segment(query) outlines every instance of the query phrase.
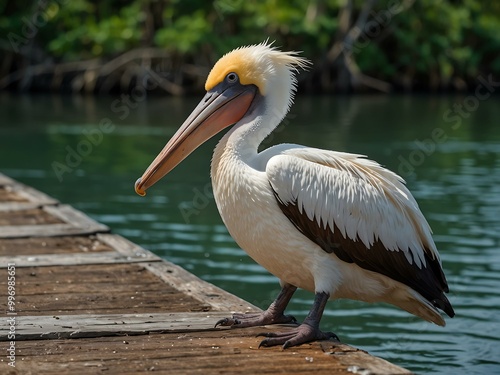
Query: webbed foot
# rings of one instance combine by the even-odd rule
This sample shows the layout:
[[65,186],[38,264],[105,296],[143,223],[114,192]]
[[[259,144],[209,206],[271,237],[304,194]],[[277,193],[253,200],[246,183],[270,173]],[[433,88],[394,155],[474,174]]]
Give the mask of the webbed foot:
[[259,346],[269,347],[271,346],[282,345],[283,349],[290,347],[299,345],[313,341],[333,339],[339,341],[338,336],[332,332],[324,332],[306,323],[303,323],[298,327],[288,331],[282,332],[270,332],[258,334],[267,338],[262,340]]

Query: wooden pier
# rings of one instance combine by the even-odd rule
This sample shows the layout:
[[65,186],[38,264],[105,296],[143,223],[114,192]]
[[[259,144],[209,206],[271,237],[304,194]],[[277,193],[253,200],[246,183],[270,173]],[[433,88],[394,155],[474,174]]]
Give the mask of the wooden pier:
[[307,374],[410,374],[406,370],[351,346],[332,341],[317,342],[283,350],[279,347],[257,348],[262,338],[255,337],[259,332],[273,330],[276,326],[241,329],[214,328],[215,322],[233,311],[257,311],[257,307],[191,274],[180,267],[164,260],[120,236],[111,234],[109,228],[91,219],[82,213],[42,193],[0,174],[0,310],[3,315],[0,326],[0,374],[134,374],[151,373],[174,374],[257,374],[274,373]]

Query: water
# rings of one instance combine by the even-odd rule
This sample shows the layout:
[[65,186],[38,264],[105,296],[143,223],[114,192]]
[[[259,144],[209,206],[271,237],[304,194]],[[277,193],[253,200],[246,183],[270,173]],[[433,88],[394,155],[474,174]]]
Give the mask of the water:
[[[500,130],[496,119],[500,118],[500,107],[495,97],[476,103],[465,97],[409,97],[363,96],[359,97],[299,97],[286,121],[264,144],[292,142],[318,147],[365,154],[403,175],[434,231],[434,237],[442,258],[451,291],[449,295],[457,315],[445,328],[435,326],[390,306],[343,300],[328,303],[321,328],[336,332],[342,340],[419,373],[446,374],[452,373],[481,374],[500,373],[500,224]],[[70,204],[109,226],[118,233],[205,279],[263,308],[267,307],[279,290],[277,280],[249,258],[236,246],[223,225],[211,195],[209,179],[209,162],[215,139],[200,148],[143,198],[134,193],[133,184],[195,105],[198,99],[155,98],[140,103],[118,97],[4,96],[0,96],[0,171]],[[302,320],[311,306],[313,295],[299,290],[290,305],[289,312]],[[465,109],[460,117],[450,112],[456,105],[463,105]]]

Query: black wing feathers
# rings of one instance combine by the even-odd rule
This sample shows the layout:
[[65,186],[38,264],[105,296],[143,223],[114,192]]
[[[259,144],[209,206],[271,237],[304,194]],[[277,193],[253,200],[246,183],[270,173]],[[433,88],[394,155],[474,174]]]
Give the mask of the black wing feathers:
[[333,253],[341,260],[348,263],[354,263],[367,270],[379,273],[410,287],[419,293],[436,307],[441,309],[450,317],[454,317],[454,311],[444,292],[448,292],[448,286],[439,261],[428,256],[431,251],[424,251],[426,266],[421,269],[409,263],[402,251],[388,251],[378,238],[371,247],[367,248],[360,239],[352,240],[344,237],[336,225],[332,231],[328,224],[325,230],[314,221],[312,221],[304,214],[300,213],[296,202],[283,202],[273,189],[277,201],[282,211],[298,230],[328,253]]

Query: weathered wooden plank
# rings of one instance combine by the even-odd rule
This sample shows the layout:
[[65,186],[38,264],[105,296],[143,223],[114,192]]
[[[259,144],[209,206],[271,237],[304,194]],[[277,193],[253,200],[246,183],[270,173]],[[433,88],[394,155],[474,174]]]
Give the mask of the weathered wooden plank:
[[[221,289],[199,278],[180,267],[163,259],[160,263],[145,263],[144,267],[156,275],[163,281],[183,292],[202,302],[210,304],[214,310],[222,311],[226,310],[239,311],[260,311],[260,309],[244,300]],[[105,234],[98,234],[98,239],[106,243],[128,257],[133,256],[142,256],[151,255],[152,253],[120,236]]]
[[[107,234],[108,228],[68,206],[51,203],[24,186],[0,174],[0,209],[0,213],[22,211],[10,216],[8,224],[0,227],[0,264],[10,261],[16,263],[16,315],[6,315],[0,322],[0,340],[11,341],[7,336],[10,325],[8,318],[16,319],[16,368],[4,367],[17,373],[36,374],[64,374],[105,372],[109,374],[133,374],[154,372],[178,374],[205,374],[306,373],[325,374],[336,373],[385,374],[410,373],[405,370],[357,349],[333,341],[316,342],[285,350],[278,348],[257,348],[260,339],[254,336],[263,330],[290,329],[282,326],[259,327],[244,329],[213,329],[214,322],[234,311],[259,311],[256,307],[202,280],[173,264],[163,261],[142,248],[119,236]],[[0,311],[7,311],[7,269],[2,267],[0,271]],[[43,213],[34,218],[35,223],[12,225],[14,218],[21,218],[35,208],[41,208]],[[0,373],[6,363],[5,357],[0,360]]]
[[[259,311],[260,309],[244,300],[237,297],[199,278],[180,267],[170,262],[164,260],[158,264],[150,263],[144,265],[144,267],[177,289],[203,302],[207,302],[212,306],[214,310],[253,311]],[[144,257],[153,255],[152,253],[120,236],[105,234],[98,234],[98,239],[106,243],[128,257],[135,256]]]
[[200,301],[210,304],[214,310],[221,311],[246,312],[257,311],[262,311],[258,307],[207,282],[188,272],[182,268],[170,262],[165,261],[161,262],[144,264],[146,269],[159,277],[165,282],[188,295]]
[[97,234],[98,240],[105,244],[109,246],[124,256],[134,259],[139,259],[141,258],[145,261],[158,260],[158,261],[162,259],[149,251],[134,243],[123,237],[118,235],[108,234]]
[[0,226],[0,238],[44,237],[71,235],[93,234],[101,232],[110,232],[108,227],[93,220],[81,212],[76,210],[69,206],[65,205],[57,206],[43,206],[43,210],[48,214],[53,216],[55,220],[63,221],[62,225],[57,223],[51,224],[27,225],[6,225]]
[[[64,285],[68,284],[99,283],[107,283],[140,284],[144,282],[155,282],[166,285],[161,279],[147,270],[144,265],[148,263],[135,263],[131,264],[113,264],[91,265],[68,266],[62,267],[57,266],[37,267],[22,267],[16,270],[16,285],[31,287],[31,284],[55,284],[59,283]],[[7,284],[7,271],[5,267],[0,267],[0,284]],[[0,288],[0,296],[7,291]],[[4,302],[0,298],[0,303]]]
[[[164,283],[160,278],[145,269],[144,263],[127,263],[123,264],[106,264],[67,266],[23,267],[16,268],[16,310],[19,315],[86,314],[168,312],[211,311],[212,307],[206,302],[194,298],[168,284]],[[3,266],[0,270],[0,311],[7,311],[7,268]]]
[[10,185],[17,184],[18,184],[17,182],[4,174],[3,175],[0,171],[0,186]]
[[69,223],[76,227],[89,231],[102,232],[109,232],[110,229],[105,225],[98,222],[90,218],[90,217],[68,205],[59,205],[57,206],[45,206],[44,210],[53,215],[59,218],[65,222]]
[[18,305],[18,315],[26,316],[31,315],[42,315],[51,314],[55,315],[92,314],[144,313],[179,311],[210,311],[211,307],[173,289],[155,287],[148,290],[133,288],[126,290],[116,291],[116,287],[105,287],[102,291],[71,293],[64,294],[56,292],[52,293],[31,295],[21,295]]
[[52,205],[57,204],[60,202],[44,193],[29,186],[22,184],[17,184],[12,186],[14,192],[15,192],[20,196],[25,199],[31,202],[36,203],[40,205]]
[[321,346],[322,351],[329,356],[335,358],[339,366],[340,367],[345,369],[349,373],[365,375],[380,374],[412,374],[411,371],[395,365],[381,358],[372,356],[367,352],[345,344],[337,343],[333,343],[330,341],[322,341],[317,343]]
[[[220,319],[231,314],[227,312],[213,312],[207,313],[201,312],[172,312],[170,313],[117,314],[92,315],[94,314],[73,315],[29,316],[19,316],[9,315],[9,319],[15,319],[16,325],[16,340],[22,340],[64,338],[99,337],[118,335],[131,335],[146,334],[152,332],[188,332],[208,330],[213,330],[216,322]],[[8,336],[10,324],[8,319],[1,319],[0,324],[0,341],[9,341]]]
[[26,203],[29,201],[28,200],[20,196],[14,191],[13,186],[0,186],[0,206],[11,203],[15,204],[20,203]]
[[2,228],[2,226],[9,226],[32,225],[57,224],[63,223],[64,221],[45,211],[42,206],[42,208],[36,208],[19,210],[11,211],[0,211],[0,231]]
[[17,182],[0,173],[0,212],[32,209],[46,205],[54,205],[59,203],[55,198],[50,197],[44,193],[23,184]]
[[107,251],[113,251],[112,247],[101,241],[94,235],[86,236],[74,236],[50,237],[0,238],[0,253],[4,256],[27,255],[35,256],[41,254],[59,254],[82,253],[91,253]]
[[[47,237],[1,238],[0,239],[0,254],[11,259],[16,256],[19,261],[17,266],[31,266],[38,265],[41,260],[40,265],[46,265],[46,261],[42,260],[50,255],[61,254],[67,254],[66,259],[64,256],[51,259],[54,265],[59,264],[65,265],[71,263],[71,254],[78,253],[89,254],[87,259],[85,254],[82,259],[74,264],[89,264],[94,263],[90,254],[97,252],[108,252],[113,251],[118,252],[114,257],[122,257],[121,262],[125,261],[127,258],[134,262],[142,260],[147,261],[161,260],[161,258],[126,239],[119,235],[105,234],[98,233],[97,235],[81,236]],[[30,258],[28,263],[26,263],[26,258]],[[102,255],[101,256],[106,257],[109,255]]]
[[[76,302],[79,298],[82,302],[88,295],[94,302],[101,296],[108,298],[109,294],[116,298],[129,298],[133,297],[136,302],[140,297],[144,299],[143,295],[147,295],[156,293],[159,296],[165,294],[172,296],[183,295],[182,293],[161,282],[154,280],[137,284],[130,284],[122,282],[116,283],[109,280],[105,282],[69,283],[55,282],[31,282],[21,289],[23,295],[19,295],[19,299],[28,303],[33,302],[38,302],[43,298],[51,303],[51,307],[55,307],[56,301],[61,300],[61,305],[66,302],[68,307],[70,302],[73,298]],[[36,279],[36,274],[30,278]],[[5,283],[0,287],[6,287]]]
[[[53,374],[95,373],[118,374],[146,374],[151,372],[165,374],[202,374],[206,375],[221,374],[243,374],[247,375],[284,373],[297,375],[313,373],[317,375],[336,374],[409,374],[410,372],[352,347],[332,341],[318,342],[303,345],[285,350],[278,347],[268,348],[257,348],[261,338],[255,336],[262,331],[262,327],[227,330],[212,330],[178,333],[153,333],[148,335],[126,336],[111,336],[99,338],[81,338],[77,340],[60,339],[46,340],[29,340],[17,342],[18,358],[16,367],[20,373]],[[283,327],[269,327],[270,330]]]
[[4,186],[0,186],[0,211],[9,211],[29,209],[39,207],[45,205],[54,205],[59,203],[57,200],[41,192],[23,184],[12,182],[14,183]]
[[106,252],[88,253],[64,254],[45,254],[31,255],[9,256],[0,256],[0,264],[14,263],[16,268],[25,267],[58,266],[101,264],[135,263],[148,261],[149,262],[161,261],[162,259],[151,253],[145,252],[126,256],[116,251],[110,251]]
[[27,202],[0,202],[0,212],[16,211],[28,209],[32,209],[37,208],[43,205],[50,204],[57,204],[55,203],[47,203],[35,202],[31,202],[25,201]]
[[16,238],[31,237],[35,236],[40,237],[46,237],[66,235],[72,235],[93,234],[99,231],[103,231],[102,227],[90,227],[82,228],[69,224],[53,224],[49,225],[34,225],[12,226],[4,226],[0,227],[0,238]]
[[[230,312],[206,313],[120,314],[96,315],[59,316],[16,317],[16,341],[48,339],[100,338],[110,336],[129,336],[144,335],[153,333],[184,334],[176,337],[175,345],[179,345],[179,341],[189,342],[195,337],[199,339],[201,334],[212,331],[200,346],[211,345],[211,351],[221,351],[230,347],[237,350],[239,354],[246,349],[256,349],[261,339],[253,337],[260,332],[292,329],[290,326],[277,325],[248,329],[232,330],[228,329],[214,328],[214,324],[220,319],[230,314]],[[318,361],[319,357],[327,358],[331,365],[336,365],[353,373],[373,374],[408,373],[384,360],[370,356],[365,352],[333,340],[328,340],[305,345],[308,351],[304,350],[304,346],[299,348],[293,348],[283,352],[277,348],[259,349],[253,352],[253,356],[259,357],[270,353],[288,356],[290,360],[301,351],[307,355],[300,369],[317,371],[317,363],[313,366],[314,360]],[[0,323],[0,341],[8,341],[9,321]],[[236,336],[240,341],[239,345],[232,343],[228,345],[228,336]],[[192,351],[177,351],[177,356],[193,357]],[[246,345],[240,345],[244,339]],[[206,362],[204,368],[207,372]]]

